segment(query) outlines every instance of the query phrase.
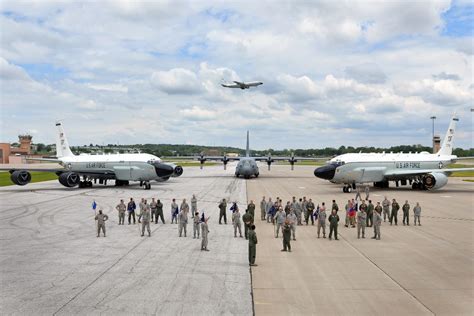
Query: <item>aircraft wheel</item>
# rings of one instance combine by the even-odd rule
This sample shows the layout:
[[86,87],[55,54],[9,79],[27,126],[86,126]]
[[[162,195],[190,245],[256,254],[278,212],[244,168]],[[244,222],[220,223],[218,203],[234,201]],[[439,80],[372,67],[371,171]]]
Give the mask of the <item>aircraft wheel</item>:
[[79,184],[78,188],[79,187],[80,188],[84,188],[85,186],[85,182],[84,181],[80,181]]
[[413,190],[417,189],[417,183],[415,182],[413,183],[412,184],[412,188]]
[[146,190],[150,190],[151,188],[151,184],[149,183],[145,183],[144,188]]
[[88,186],[86,187],[92,187],[93,185],[92,181],[87,181],[86,185]]
[[259,175],[259,173],[256,173],[255,175],[256,179]]
[[352,187],[350,186],[348,186],[346,190],[347,193],[351,193],[352,191]]
[[237,174],[236,172],[235,177],[237,177],[238,179],[239,175],[238,172]]
[[343,190],[342,188],[343,193],[347,193],[347,187],[345,186],[343,186]]

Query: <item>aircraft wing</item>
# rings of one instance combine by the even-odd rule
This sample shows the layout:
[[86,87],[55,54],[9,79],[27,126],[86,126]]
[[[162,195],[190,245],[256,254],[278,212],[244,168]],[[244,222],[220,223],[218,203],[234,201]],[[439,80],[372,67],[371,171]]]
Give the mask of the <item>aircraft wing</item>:
[[51,172],[53,173],[69,171],[67,169],[63,168],[32,168],[24,167],[26,168],[10,167],[0,167],[0,171],[8,171],[11,173],[18,170],[23,171],[42,172]]
[[56,158],[26,158],[26,160],[31,161],[36,161],[53,162],[58,162],[58,163],[62,161]]
[[413,176],[426,174],[433,173],[444,173],[449,175],[450,174],[454,172],[473,171],[474,171],[474,167],[470,168],[454,168],[432,169],[419,169],[399,170],[391,171],[384,174],[385,177],[394,178],[404,176]]
[[228,88],[240,88],[241,86],[237,84],[221,84],[221,86]]

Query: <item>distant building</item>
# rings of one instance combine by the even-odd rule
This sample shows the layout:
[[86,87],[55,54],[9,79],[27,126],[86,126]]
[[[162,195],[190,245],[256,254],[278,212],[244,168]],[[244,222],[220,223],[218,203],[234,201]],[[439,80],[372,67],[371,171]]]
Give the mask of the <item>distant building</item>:
[[19,164],[26,163],[25,157],[31,157],[32,147],[32,136],[27,134],[23,135],[19,135],[19,147],[12,147],[10,143],[0,143],[0,164]]
[[437,153],[439,151],[440,147],[441,139],[439,135],[435,135],[433,138],[433,153]]

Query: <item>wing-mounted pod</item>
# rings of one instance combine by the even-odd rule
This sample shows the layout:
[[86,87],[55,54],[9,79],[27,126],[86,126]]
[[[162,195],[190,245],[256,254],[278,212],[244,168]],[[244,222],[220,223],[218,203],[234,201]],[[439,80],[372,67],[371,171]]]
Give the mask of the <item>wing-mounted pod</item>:
[[14,170],[16,171],[11,171],[11,177],[10,175],[11,180],[14,184],[22,186],[27,184],[32,180],[31,175],[28,171],[24,170]]

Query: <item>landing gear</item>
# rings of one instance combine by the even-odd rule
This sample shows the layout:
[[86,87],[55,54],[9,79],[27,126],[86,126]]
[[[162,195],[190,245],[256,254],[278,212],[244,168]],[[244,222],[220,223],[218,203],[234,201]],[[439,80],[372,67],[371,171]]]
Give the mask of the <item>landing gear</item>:
[[259,174],[258,172],[257,174],[256,172],[255,177],[258,178]]
[[239,176],[239,174],[237,173],[235,173],[235,177],[238,178]]
[[85,188],[92,187],[93,183],[92,185],[92,181],[80,181],[79,184],[79,188]]
[[149,181],[145,181],[144,184],[144,189],[146,190],[150,190],[151,188],[151,183]]
[[414,182],[412,185],[412,189],[415,190],[425,190],[425,187],[422,182]]
[[351,193],[353,188],[352,187],[351,185],[345,185],[343,188],[343,192],[346,193]]

